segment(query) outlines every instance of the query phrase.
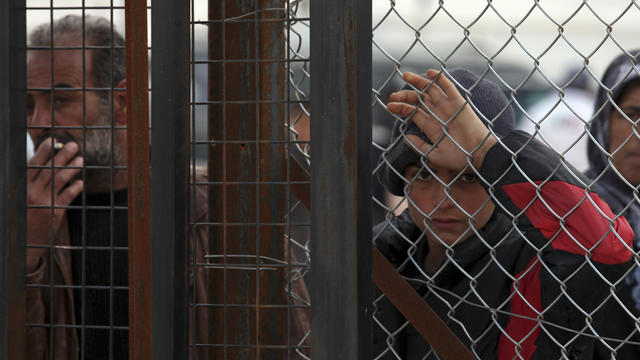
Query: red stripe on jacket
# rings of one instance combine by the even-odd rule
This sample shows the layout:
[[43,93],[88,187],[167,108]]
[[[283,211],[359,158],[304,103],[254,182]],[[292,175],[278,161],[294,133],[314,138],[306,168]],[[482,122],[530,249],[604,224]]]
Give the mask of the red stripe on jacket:
[[[583,255],[589,250],[593,260],[606,264],[618,264],[628,261],[632,254],[630,250],[632,246],[633,232],[627,220],[621,216],[611,221],[615,216],[607,204],[595,193],[590,193],[586,196],[584,189],[562,181],[550,181],[541,186],[539,197],[534,184],[527,182],[506,185],[502,188],[519,209],[525,209],[525,214],[534,226],[539,229],[547,239],[553,239],[551,244],[554,249],[563,250],[571,253]],[[561,229],[560,222],[561,218],[565,218],[565,229]],[[539,185],[543,182],[537,181],[535,185]],[[599,207],[600,211],[596,208],[593,203]]]
[[541,264],[537,257],[533,257],[523,271],[516,275],[517,282],[514,282],[511,288],[510,311],[512,314],[506,327],[505,333],[500,336],[498,347],[498,360],[515,359],[530,359],[536,350],[535,342],[538,337],[540,330],[537,320],[538,315],[542,310],[540,279]]

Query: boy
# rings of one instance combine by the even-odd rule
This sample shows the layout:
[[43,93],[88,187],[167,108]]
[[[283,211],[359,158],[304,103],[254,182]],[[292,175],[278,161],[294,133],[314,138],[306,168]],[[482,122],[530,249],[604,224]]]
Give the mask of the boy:
[[[599,196],[582,188],[585,178],[572,168],[563,166],[559,156],[523,132],[513,131],[513,111],[498,86],[463,69],[452,69],[447,74],[429,70],[425,77],[406,72],[403,79],[419,91],[405,90],[392,94],[387,110],[405,119],[395,127],[391,144],[383,158],[378,178],[392,194],[407,197],[409,208],[399,217],[391,218],[374,228],[374,241],[379,249],[404,277],[408,278],[424,299],[476,356],[483,359],[556,359],[562,357],[588,359],[593,355],[599,325],[605,315],[598,312],[598,306],[611,296],[610,283],[618,280],[630,266],[632,232],[625,218],[614,216]],[[438,358],[429,346],[383,295],[375,300],[374,341],[378,358],[423,359]]]

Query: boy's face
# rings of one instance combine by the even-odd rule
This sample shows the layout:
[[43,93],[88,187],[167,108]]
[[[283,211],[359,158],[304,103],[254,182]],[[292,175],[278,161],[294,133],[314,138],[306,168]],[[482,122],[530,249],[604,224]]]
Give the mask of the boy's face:
[[[413,220],[420,229],[424,231],[431,247],[457,244],[474,234],[473,229],[481,229],[489,220],[495,208],[495,204],[490,200],[489,196],[471,169],[462,174],[443,168],[435,167],[428,169],[412,165],[409,165],[405,171],[404,177],[413,182],[409,195],[409,210]],[[449,188],[449,196],[445,193],[447,184]]]
[[617,109],[613,109],[610,116],[610,140],[609,152],[613,154],[613,164],[623,177],[634,186],[640,185],[640,141],[633,131],[633,122],[637,121],[640,117],[640,83],[634,85],[625,92],[618,104],[619,108],[623,111],[626,117],[620,113]]

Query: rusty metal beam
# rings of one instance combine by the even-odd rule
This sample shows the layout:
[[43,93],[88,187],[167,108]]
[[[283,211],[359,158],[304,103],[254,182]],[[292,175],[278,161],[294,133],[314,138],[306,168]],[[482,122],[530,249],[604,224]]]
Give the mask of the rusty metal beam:
[[126,46],[127,109],[128,199],[129,281],[129,324],[130,360],[151,359],[152,337],[151,258],[150,188],[149,120],[148,107],[148,55],[147,32],[147,0],[127,0],[125,4]]
[[427,341],[440,357],[446,360],[472,360],[476,358],[472,353],[414,289],[405,278],[401,276],[375,246],[372,248],[373,254],[373,276],[375,284],[402,314],[415,328],[422,337]]
[[0,266],[0,359],[25,359],[25,292],[26,194],[26,149],[26,31],[25,2],[20,0],[0,1],[0,54],[0,98],[0,152],[4,155],[0,171],[0,250],[2,262]]
[[[254,181],[260,185],[224,185],[211,188],[209,192],[209,209],[211,222],[258,223],[284,222],[287,208],[286,186],[269,184],[269,182],[286,181],[285,112],[285,82],[284,11],[257,11],[261,9],[283,9],[283,0],[210,0],[209,5],[209,19],[214,21],[209,27],[209,59],[222,61],[209,65],[209,99],[221,104],[209,106],[209,139],[219,141],[240,139],[240,143],[225,143],[213,145],[209,153],[209,179],[213,181]],[[212,310],[209,343],[220,344],[212,353],[214,358],[255,359],[286,359],[286,349],[265,349],[266,345],[286,345],[287,329],[287,309],[268,306],[287,303],[284,290],[286,278],[285,269],[275,271],[212,269],[210,301],[217,304],[250,304],[254,306],[236,308],[223,306]],[[214,254],[225,255],[224,263],[257,263],[260,256],[284,259],[284,226],[225,226],[210,229],[210,248]],[[220,20],[249,14],[254,22],[224,22]],[[254,259],[236,260],[228,255],[250,255]],[[279,141],[281,144],[265,144],[264,141]],[[274,61],[256,61],[256,59],[269,59]],[[272,21],[277,16],[284,21]],[[245,104],[231,103],[246,100]]]

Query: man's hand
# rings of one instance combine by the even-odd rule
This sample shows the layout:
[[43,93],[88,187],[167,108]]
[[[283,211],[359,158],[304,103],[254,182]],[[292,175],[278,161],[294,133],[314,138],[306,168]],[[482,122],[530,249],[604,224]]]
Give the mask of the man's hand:
[[427,143],[415,135],[407,135],[407,142],[410,147],[436,165],[453,170],[460,171],[468,165],[466,152],[472,155],[472,164],[478,169],[482,164],[487,152],[497,141],[449,79],[444,74],[440,74],[434,70],[428,70],[427,75],[430,79],[408,72],[403,75],[403,79],[418,89],[424,89],[423,94],[410,90],[405,90],[397,92],[391,95],[391,101],[387,106],[390,111],[405,118],[409,117],[423,132],[433,145]]
[[[67,206],[79,195],[83,188],[82,180],[77,180],[69,184],[72,179],[79,171],[83,164],[83,158],[75,156],[79,148],[75,142],[69,142],[55,154],[54,159],[55,166],[52,171],[51,154],[54,144],[54,140],[49,138],[40,145],[28,163],[28,167],[39,166],[45,167],[28,168],[27,173],[27,242],[28,246],[39,245],[51,245],[52,232],[55,236],[60,229],[65,210],[57,208],[52,210],[52,206]],[[46,249],[42,248],[27,248],[27,273],[34,271]]]

